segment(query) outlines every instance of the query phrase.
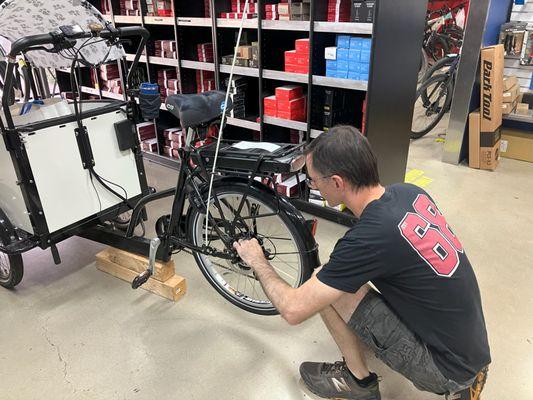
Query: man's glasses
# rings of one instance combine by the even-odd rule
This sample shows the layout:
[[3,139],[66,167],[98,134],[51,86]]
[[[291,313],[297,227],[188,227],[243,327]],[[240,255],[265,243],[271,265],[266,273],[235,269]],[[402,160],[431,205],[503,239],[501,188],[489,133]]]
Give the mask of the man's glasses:
[[332,177],[334,175],[329,175],[331,176],[326,176],[315,178],[314,179],[309,177],[305,179],[306,184],[312,189],[317,189],[316,184],[316,182],[323,179],[327,179]]

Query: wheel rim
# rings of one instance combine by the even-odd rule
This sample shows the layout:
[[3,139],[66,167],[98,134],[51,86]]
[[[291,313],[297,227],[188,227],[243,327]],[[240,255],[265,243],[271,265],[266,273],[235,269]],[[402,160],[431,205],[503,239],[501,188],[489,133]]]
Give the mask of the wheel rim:
[[[274,255],[269,261],[279,276],[291,286],[296,288],[302,281],[302,259],[296,243],[293,236],[278,215],[261,217],[261,215],[269,214],[274,211],[258,199],[248,196],[247,203],[241,212],[241,216],[246,217],[253,215],[260,215],[256,220],[257,235],[264,243],[264,248]],[[274,308],[272,304],[268,299],[259,282],[254,276],[253,271],[243,263],[234,264],[227,260],[199,254],[199,259],[211,280],[228,295],[237,301],[251,307],[265,310]],[[218,195],[225,218],[229,220],[234,216],[234,211],[238,206],[243,194],[237,193],[224,193]],[[205,242],[205,214],[198,214],[194,224],[194,235],[193,240],[195,245],[202,246]],[[221,251],[225,248],[223,244],[214,231],[213,227],[209,225],[209,245]],[[246,227],[237,228],[237,235],[244,234],[246,228],[253,232],[254,219],[246,219]],[[221,211],[212,205],[211,212],[215,219],[219,219]]]
[[[448,87],[445,80],[437,80],[427,85],[424,90],[420,90],[419,95],[416,100],[414,109],[412,127],[412,132],[415,133],[423,132],[439,118],[442,111],[446,104]],[[425,92],[427,96],[422,95]]]
[[10,261],[8,256],[4,253],[0,253],[0,280],[4,281],[8,279],[9,279],[11,271]]

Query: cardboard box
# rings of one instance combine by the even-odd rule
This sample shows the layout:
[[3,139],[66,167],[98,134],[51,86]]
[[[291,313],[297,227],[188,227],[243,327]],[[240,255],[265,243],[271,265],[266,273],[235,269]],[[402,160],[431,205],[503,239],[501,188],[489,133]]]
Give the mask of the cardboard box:
[[529,114],[529,104],[525,103],[518,103],[516,109],[516,114],[527,115]]
[[517,99],[511,103],[502,103],[502,113],[505,115],[515,112],[516,108],[518,104],[518,99]]
[[239,46],[238,49],[238,57],[243,58],[248,60],[252,59],[253,54],[253,50],[252,46]]
[[506,91],[510,90],[513,86],[518,85],[518,80],[516,76],[505,76],[503,82],[503,90]]
[[481,131],[487,132],[494,131],[502,124],[502,115],[503,81],[504,55],[504,46],[502,44],[481,49]]
[[480,169],[485,170],[494,171],[497,167],[499,163],[500,153],[500,139],[491,147],[480,147]]
[[524,161],[533,162],[533,134],[523,131],[508,129],[502,129],[501,142],[501,147],[500,149],[502,157]]
[[520,93],[520,89],[519,85],[516,85],[507,91],[503,92],[502,99],[504,103],[511,103],[516,102]]
[[478,169],[480,165],[479,163],[480,133],[480,129],[481,117],[479,111],[475,111],[469,114],[469,167]]

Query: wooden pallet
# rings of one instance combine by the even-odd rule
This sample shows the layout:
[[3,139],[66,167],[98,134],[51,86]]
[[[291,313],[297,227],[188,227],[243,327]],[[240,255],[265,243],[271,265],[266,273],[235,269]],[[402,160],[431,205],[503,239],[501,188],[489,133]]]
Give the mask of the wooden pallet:
[[[96,255],[96,264],[98,269],[111,275],[131,283],[138,274],[146,270],[148,263],[148,258],[113,248],[109,248]],[[186,279],[175,274],[175,268],[173,260],[165,263],[157,262],[154,270],[154,274],[141,288],[173,301],[177,301],[185,295],[186,291]]]

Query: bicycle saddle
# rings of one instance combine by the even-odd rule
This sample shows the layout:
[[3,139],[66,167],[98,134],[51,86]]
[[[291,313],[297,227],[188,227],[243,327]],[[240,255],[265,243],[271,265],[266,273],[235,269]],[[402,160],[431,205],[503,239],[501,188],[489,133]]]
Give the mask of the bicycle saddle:
[[[180,119],[181,123],[184,128],[192,128],[200,126],[216,119],[222,115],[224,107],[225,93],[220,91],[211,91],[198,94],[181,94],[168,96],[166,100],[166,108],[173,114]],[[231,99],[228,99],[227,111],[231,110],[233,106]]]

